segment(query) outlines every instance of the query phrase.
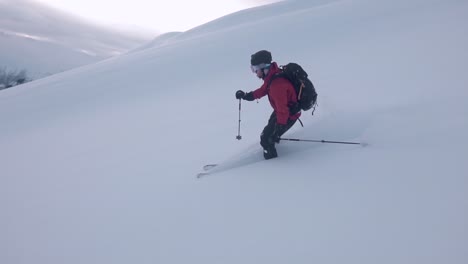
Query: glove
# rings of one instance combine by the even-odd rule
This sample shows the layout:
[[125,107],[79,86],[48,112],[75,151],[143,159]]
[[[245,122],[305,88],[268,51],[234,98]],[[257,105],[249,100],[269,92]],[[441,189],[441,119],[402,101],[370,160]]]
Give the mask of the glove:
[[254,92],[249,92],[244,95],[243,99],[247,101],[254,101],[255,99],[253,93]]
[[235,95],[236,95],[236,99],[243,99],[247,101],[251,101],[255,100],[253,93],[254,92],[250,92],[246,93],[241,90],[238,90]]
[[278,124],[276,124],[272,135],[272,142],[279,143],[281,135],[285,133],[286,131],[286,125]]
[[245,92],[241,90],[238,90],[235,95],[236,97],[236,99],[243,99],[245,95]]

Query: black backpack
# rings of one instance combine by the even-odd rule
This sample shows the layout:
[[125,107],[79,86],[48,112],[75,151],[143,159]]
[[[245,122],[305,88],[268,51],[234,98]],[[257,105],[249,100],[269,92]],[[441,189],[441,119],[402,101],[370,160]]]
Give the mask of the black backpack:
[[279,77],[283,77],[290,81],[293,85],[295,89],[298,99],[299,108],[305,111],[309,110],[316,105],[318,95],[316,91],[314,86],[308,77],[308,74],[304,71],[302,67],[296,63],[288,63],[287,65],[279,66],[282,72],[277,74],[271,79],[270,84],[275,79]]

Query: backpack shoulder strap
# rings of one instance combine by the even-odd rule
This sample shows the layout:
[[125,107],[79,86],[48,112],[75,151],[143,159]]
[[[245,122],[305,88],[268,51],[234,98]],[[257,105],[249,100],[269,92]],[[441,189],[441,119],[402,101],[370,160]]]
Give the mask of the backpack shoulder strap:
[[269,90],[271,84],[275,79],[283,77],[284,79],[285,75],[283,72],[279,72],[279,73],[274,74],[270,79],[267,86],[267,90]]

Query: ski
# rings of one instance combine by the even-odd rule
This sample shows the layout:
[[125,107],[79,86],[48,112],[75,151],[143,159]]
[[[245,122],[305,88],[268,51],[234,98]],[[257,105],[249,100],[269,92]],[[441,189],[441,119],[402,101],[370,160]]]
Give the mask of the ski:
[[203,165],[200,172],[196,174],[196,178],[202,178],[206,176],[216,174],[240,167],[246,166],[257,162],[263,160],[263,149],[256,144],[248,148],[239,152],[239,153],[232,156],[228,158],[223,159],[223,161],[216,163],[210,163]]
[[203,166],[203,170],[206,171],[207,171],[217,166],[219,164],[207,164]]
[[206,172],[202,172],[200,174],[199,172],[196,176],[197,179],[198,177],[198,179],[203,177],[204,176],[208,175],[210,174]]
[[210,172],[209,171],[219,165],[217,164],[207,164],[202,167],[202,170],[204,170],[196,175],[197,178],[201,178],[202,177],[210,174]]

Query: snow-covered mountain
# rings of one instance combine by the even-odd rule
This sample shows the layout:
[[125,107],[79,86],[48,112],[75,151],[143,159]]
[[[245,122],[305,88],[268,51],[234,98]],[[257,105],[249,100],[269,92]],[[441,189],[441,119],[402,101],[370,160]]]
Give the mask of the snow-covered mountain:
[[[0,212],[0,262],[9,264],[36,263],[219,263],[468,263],[468,141],[467,70],[468,66],[468,2],[459,0],[323,1],[287,1],[238,12],[176,36],[164,45],[150,45],[146,48],[0,92]],[[314,115],[303,113],[304,127],[297,125],[284,136],[292,138],[368,142],[368,147],[348,145],[293,142],[281,142],[278,146],[279,158],[265,161],[259,155],[259,135],[271,112],[267,99],[241,103],[241,140],[237,141],[239,106],[233,95],[237,89],[253,90],[262,84],[249,70],[250,54],[268,48],[279,65],[295,60],[307,70],[319,93],[319,105]],[[204,164],[224,161],[238,166],[200,179],[194,177]]]
[[21,70],[26,69],[29,75],[33,78],[41,77],[99,61],[109,57],[121,54],[146,42],[152,37],[133,35],[99,27],[87,23],[66,13],[51,8],[30,0],[0,0],[0,68],[12,70]]

